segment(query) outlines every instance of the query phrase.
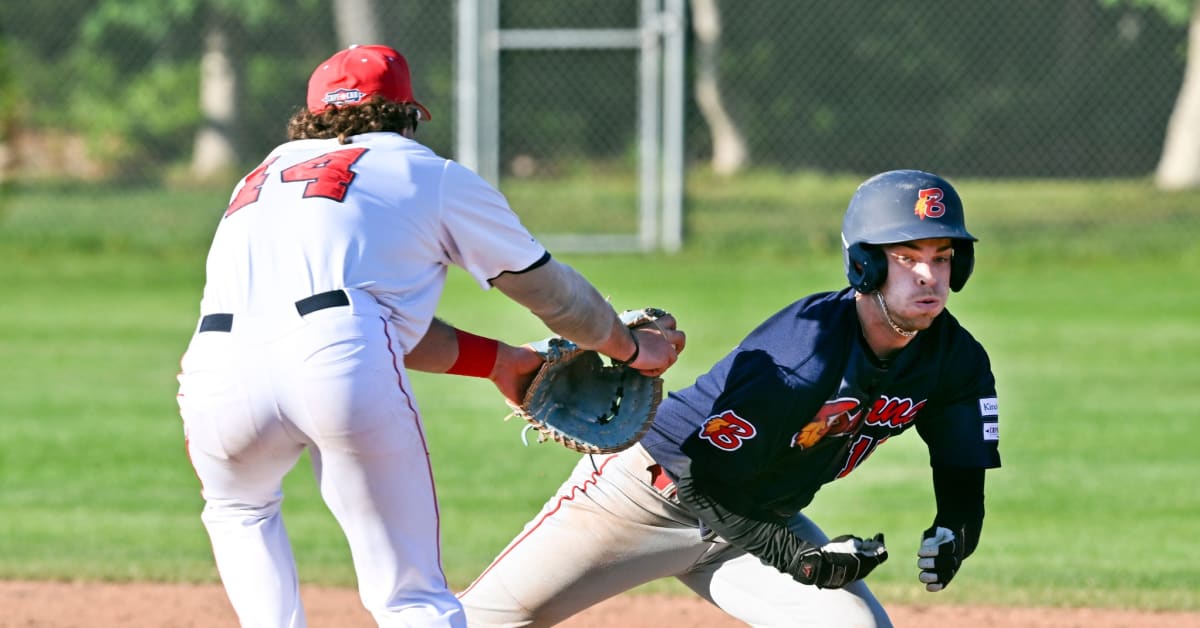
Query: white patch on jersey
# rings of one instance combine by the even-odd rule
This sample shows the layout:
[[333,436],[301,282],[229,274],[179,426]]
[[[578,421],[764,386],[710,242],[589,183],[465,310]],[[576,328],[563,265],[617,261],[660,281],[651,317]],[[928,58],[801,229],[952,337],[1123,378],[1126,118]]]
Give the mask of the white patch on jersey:
[[999,422],[983,422],[983,441],[1000,441],[999,430]]
[[998,401],[996,397],[991,397],[989,398],[983,398],[979,399],[980,412],[983,417],[998,417]]

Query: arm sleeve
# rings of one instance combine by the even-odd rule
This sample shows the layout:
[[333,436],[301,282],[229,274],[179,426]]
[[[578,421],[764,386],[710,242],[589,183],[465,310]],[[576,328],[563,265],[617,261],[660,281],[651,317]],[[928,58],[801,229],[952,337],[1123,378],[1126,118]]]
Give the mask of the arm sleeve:
[[965,533],[965,556],[970,556],[978,546],[984,518],[984,494],[985,470],[981,468],[956,468],[934,467],[933,472],[933,482],[937,511],[933,525],[955,530],[963,529]]
[[806,551],[816,549],[815,545],[804,541],[791,532],[782,518],[753,518],[740,515],[721,505],[699,486],[689,470],[676,483],[677,497],[682,505],[698,518],[700,522],[729,542],[780,571],[796,577],[801,567],[801,554]]
[[942,376],[944,390],[949,391],[947,398],[939,401],[936,408],[931,408],[917,420],[916,429],[929,448],[931,467],[966,468],[995,468],[1001,466],[999,451],[999,413],[995,381],[986,352],[976,342],[972,341],[952,353]]

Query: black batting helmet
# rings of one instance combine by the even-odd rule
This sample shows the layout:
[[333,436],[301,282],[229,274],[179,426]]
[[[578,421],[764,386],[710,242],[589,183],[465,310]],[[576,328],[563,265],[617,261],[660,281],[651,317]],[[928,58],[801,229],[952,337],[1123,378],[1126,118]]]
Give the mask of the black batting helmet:
[[845,267],[850,284],[861,293],[869,293],[879,288],[887,277],[887,260],[878,245],[891,244],[930,238],[951,238],[954,250],[951,266],[950,288],[957,292],[962,288],[973,270],[975,237],[966,231],[962,203],[957,191],[944,179],[932,173],[916,170],[893,170],[876,175],[861,184],[849,202],[843,221],[842,236]]

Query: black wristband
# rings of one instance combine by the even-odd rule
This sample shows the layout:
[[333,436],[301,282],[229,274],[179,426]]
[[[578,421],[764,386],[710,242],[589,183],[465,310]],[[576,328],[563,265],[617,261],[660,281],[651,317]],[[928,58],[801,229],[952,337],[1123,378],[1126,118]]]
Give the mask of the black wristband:
[[615,366],[622,366],[622,367],[631,365],[640,355],[640,344],[637,339],[636,333],[632,330],[630,330],[630,336],[635,346],[635,349],[632,355],[626,360],[618,360],[613,357],[612,361]]

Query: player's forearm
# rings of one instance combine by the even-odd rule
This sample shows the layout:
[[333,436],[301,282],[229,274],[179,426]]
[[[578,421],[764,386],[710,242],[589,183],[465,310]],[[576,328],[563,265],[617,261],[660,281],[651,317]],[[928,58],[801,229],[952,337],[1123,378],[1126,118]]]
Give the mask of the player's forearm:
[[694,479],[686,474],[676,483],[677,495],[680,502],[706,525],[727,541],[775,568],[794,577],[800,575],[801,564],[797,559],[804,550],[817,547],[799,538],[780,520],[759,520],[736,514],[723,506],[696,486]]
[[444,373],[456,361],[458,354],[458,344],[454,327],[438,319],[434,318],[427,332],[405,357],[405,365],[407,369],[436,373]]
[[405,368],[434,373],[450,373],[490,378],[502,353],[516,349],[496,340],[473,335],[457,328],[435,317],[427,332],[405,357]]
[[637,348],[629,332],[610,305],[590,282],[573,269],[552,259],[547,263],[527,272],[503,274],[491,281],[496,288],[531,311],[552,331],[586,349],[594,349],[603,354],[622,360],[627,359]]
[[404,359],[406,368],[427,372],[455,374],[489,379],[509,402],[515,404],[521,401],[530,383],[544,359],[530,346],[513,346],[497,340],[477,336],[456,328],[435,317],[425,336]]
[[933,481],[937,510],[934,525],[945,527],[952,530],[965,529],[965,556],[970,556],[979,544],[985,511],[984,500],[985,469],[979,468],[933,468]]

